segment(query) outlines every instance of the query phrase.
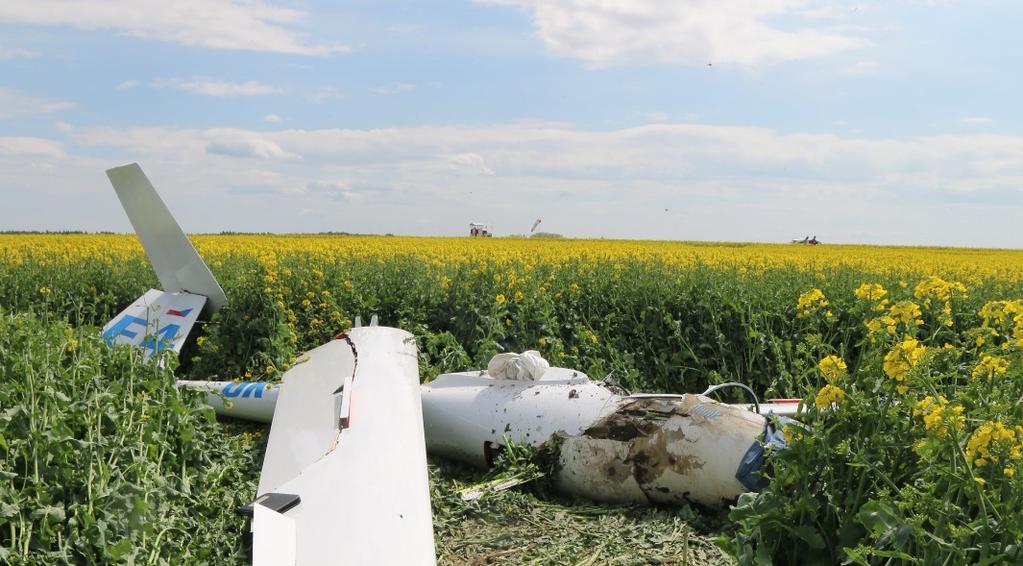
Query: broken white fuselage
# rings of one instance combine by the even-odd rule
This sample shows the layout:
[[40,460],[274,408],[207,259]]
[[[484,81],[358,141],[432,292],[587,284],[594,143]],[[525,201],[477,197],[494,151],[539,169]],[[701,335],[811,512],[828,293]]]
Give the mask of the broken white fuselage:
[[[603,502],[649,504],[678,504],[689,500],[714,509],[725,506],[743,492],[760,489],[763,481],[758,474],[764,462],[764,444],[782,445],[782,439],[769,415],[794,415],[798,403],[763,403],[756,407],[724,404],[703,395],[627,394],[572,369],[551,367],[537,381],[493,378],[486,370],[444,374],[420,387],[426,452],[480,467],[489,467],[507,441],[539,447],[547,444],[557,458],[555,482],[562,491]],[[183,386],[207,391],[207,401],[222,415],[267,422],[273,417],[276,386],[259,383],[225,383],[179,382]]]
[[563,491],[604,502],[674,504],[689,500],[710,507],[722,507],[758,485],[763,453],[762,440],[771,428],[768,418],[740,407],[723,404],[702,395],[623,395],[575,370],[551,367],[536,381],[495,379],[483,371],[446,374],[421,387],[427,452],[482,466],[488,466],[497,450],[507,441],[538,446],[549,443],[557,460],[555,482]]

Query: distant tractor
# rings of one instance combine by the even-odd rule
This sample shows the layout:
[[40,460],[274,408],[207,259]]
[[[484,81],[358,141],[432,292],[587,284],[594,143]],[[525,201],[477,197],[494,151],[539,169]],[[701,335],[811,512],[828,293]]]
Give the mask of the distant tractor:
[[480,223],[470,223],[470,237],[492,237],[492,234],[489,230],[487,225]]

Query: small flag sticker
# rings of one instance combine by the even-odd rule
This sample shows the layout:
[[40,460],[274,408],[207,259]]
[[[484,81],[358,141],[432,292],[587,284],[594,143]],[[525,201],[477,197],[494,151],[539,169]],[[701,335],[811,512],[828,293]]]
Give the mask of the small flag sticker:
[[189,308],[189,309],[180,310],[176,309],[171,309],[167,311],[167,314],[173,316],[186,317],[193,309]]

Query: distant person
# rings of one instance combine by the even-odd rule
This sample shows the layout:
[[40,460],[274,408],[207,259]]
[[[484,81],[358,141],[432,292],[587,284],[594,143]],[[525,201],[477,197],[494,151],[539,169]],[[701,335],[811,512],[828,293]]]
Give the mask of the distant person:
[[817,245],[818,243],[818,242],[815,235],[813,235],[813,237],[807,242],[811,245]]

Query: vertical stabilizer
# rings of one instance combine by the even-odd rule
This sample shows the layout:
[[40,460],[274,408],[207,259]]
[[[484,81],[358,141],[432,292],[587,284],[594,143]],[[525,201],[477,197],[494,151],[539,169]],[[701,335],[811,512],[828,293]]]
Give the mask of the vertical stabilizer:
[[129,219],[164,290],[171,293],[184,292],[207,297],[207,309],[211,313],[226,305],[226,295],[181,229],[137,163],[127,165],[110,169],[106,172]]
[[151,289],[104,326],[102,336],[107,345],[128,344],[141,348],[146,359],[161,351],[169,349],[178,355],[207,300],[204,296],[180,292],[172,293]]

